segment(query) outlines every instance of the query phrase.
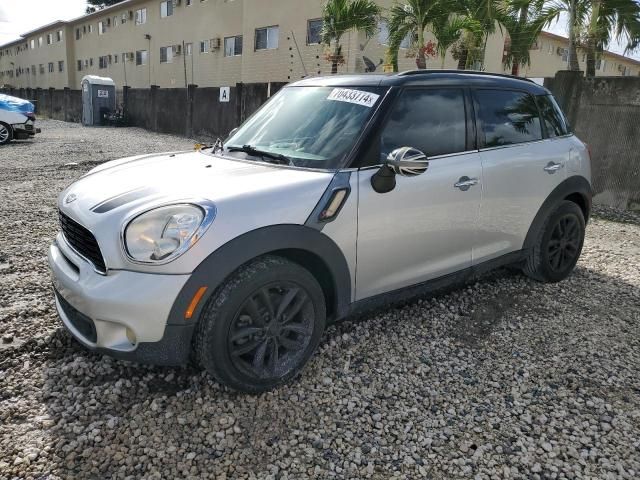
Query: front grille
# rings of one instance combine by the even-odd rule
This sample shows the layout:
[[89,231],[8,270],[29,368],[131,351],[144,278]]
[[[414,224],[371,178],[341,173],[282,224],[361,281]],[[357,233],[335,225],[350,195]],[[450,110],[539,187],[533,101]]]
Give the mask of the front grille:
[[99,246],[93,234],[87,229],[63,213],[59,211],[59,216],[62,232],[66,240],[73,249],[92,263],[99,272],[106,273],[106,266]]
[[97,339],[97,332],[93,321],[88,317],[81,313],[72,306],[56,291],[55,293],[61,307],[69,321],[80,334],[87,340],[93,343],[95,343]]

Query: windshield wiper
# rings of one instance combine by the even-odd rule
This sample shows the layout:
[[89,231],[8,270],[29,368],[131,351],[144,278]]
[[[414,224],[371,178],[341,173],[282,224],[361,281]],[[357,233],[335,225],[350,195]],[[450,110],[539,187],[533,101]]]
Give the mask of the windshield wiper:
[[232,152],[242,152],[246,153],[250,155],[262,157],[264,159],[268,159],[272,161],[271,163],[286,165],[291,165],[291,160],[287,157],[281,154],[258,149],[250,145],[244,145],[241,147],[235,146],[231,146],[227,147],[227,151]]

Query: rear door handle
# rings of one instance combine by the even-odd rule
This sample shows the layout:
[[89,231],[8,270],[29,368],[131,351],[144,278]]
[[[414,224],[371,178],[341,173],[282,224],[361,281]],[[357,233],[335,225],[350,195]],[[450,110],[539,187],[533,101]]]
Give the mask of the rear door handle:
[[553,174],[562,168],[563,168],[563,164],[559,163],[554,163],[556,162],[551,161],[544,167],[544,171],[545,171],[550,174]]
[[462,191],[468,191],[470,187],[475,185],[479,182],[477,178],[470,178],[466,176],[464,176],[460,178],[458,182],[454,184],[454,188],[458,188]]

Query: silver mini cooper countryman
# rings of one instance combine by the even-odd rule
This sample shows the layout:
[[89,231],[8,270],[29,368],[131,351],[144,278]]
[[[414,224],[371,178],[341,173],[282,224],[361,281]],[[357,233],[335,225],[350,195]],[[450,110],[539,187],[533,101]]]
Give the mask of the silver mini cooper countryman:
[[506,76],[450,71],[422,71],[388,75],[336,76],[303,80],[284,88],[224,141],[198,151],[136,156],[99,165],[63,191],[58,201],[61,230],[49,251],[58,312],[67,330],[87,348],[123,359],[167,365],[185,364],[191,357],[222,383],[246,392],[260,392],[287,381],[300,372],[320,342],[325,325],[360,311],[464,282],[500,265],[516,265],[537,281],[558,282],[570,274],[579,259],[591,206],[590,159],[586,145],[573,135],[553,96],[544,88],[529,81]]

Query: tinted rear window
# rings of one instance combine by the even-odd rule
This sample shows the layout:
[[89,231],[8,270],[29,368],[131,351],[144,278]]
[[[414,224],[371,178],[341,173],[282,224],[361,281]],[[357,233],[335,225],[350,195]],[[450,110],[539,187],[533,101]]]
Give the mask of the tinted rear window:
[[503,90],[486,90],[482,89],[475,92],[478,105],[479,115],[484,143],[484,147],[494,147],[528,142],[542,139],[542,132],[538,108],[535,99],[532,95],[522,92]]

